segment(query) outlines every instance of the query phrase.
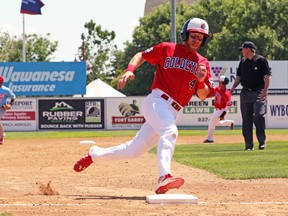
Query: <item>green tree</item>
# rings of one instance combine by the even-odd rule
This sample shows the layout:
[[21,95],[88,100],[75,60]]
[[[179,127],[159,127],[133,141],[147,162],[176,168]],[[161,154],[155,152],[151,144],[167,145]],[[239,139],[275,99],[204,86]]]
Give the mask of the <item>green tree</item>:
[[115,38],[115,32],[113,31],[110,32],[106,30],[102,30],[101,26],[96,24],[92,19],[83,26],[87,29],[87,34],[81,33],[82,44],[78,50],[78,56],[81,61],[86,61],[87,67],[87,84],[94,80],[99,78],[104,81],[109,82],[115,76],[113,68],[111,65],[114,57],[113,52],[115,52],[117,48],[113,41]]
[[238,49],[244,41],[249,40],[254,41],[257,47],[257,52],[271,60],[276,59],[281,60],[288,59],[288,30],[287,26],[288,18],[288,6],[287,1],[279,0],[256,0],[252,1],[248,0],[201,0],[196,4],[194,5],[192,13],[196,16],[203,17],[209,24],[213,36],[204,54],[207,57],[211,60],[238,60],[241,54]]
[[[26,36],[26,61],[30,62],[49,61],[53,59],[53,53],[57,50],[58,42],[51,42],[48,38],[50,34],[45,35],[48,37],[43,37],[35,34],[31,34]],[[22,61],[23,40],[15,36],[11,36],[8,32],[0,32],[0,61],[5,62],[18,62]]]
[[[239,60],[241,53],[238,49],[244,41],[249,40],[254,41],[257,47],[257,52],[263,55],[269,59],[283,60],[288,59],[288,30],[287,26],[288,20],[288,6],[287,1],[279,0],[200,0],[191,6],[181,3],[177,3],[176,12],[176,20],[177,32],[180,33],[183,23],[188,19],[192,17],[198,17],[206,20],[209,24],[211,35],[206,46],[199,49],[199,53],[211,60]],[[126,46],[124,52],[117,52],[116,58],[114,66],[117,76],[112,82],[114,87],[116,87],[117,82],[124,72],[132,56],[136,53],[163,41],[170,41],[170,23],[171,15],[169,2],[156,8],[148,15],[140,19],[140,24],[134,30],[132,42],[125,42]],[[147,63],[145,63],[135,71],[135,78],[132,82],[128,82],[123,91],[125,95],[146,95],[150,92],[150,88],[153,80],[155,68]],[[181,43],[181,39],[177,38],[177,42]]]

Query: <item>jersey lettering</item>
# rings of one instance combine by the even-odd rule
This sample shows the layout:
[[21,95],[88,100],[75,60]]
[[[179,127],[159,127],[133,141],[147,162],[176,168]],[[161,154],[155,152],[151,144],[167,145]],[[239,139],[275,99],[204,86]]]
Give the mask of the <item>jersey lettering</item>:
[[153,51],[153,49],[155,48],[151,47],[149,48],[144,51],[145,53],[149,53],[149,52]]
[[165,69],[174,68],[181,69],[187,71],[196,75],[197,74],[198,64],[196,62],[190,61],[186,59],[177,57],[167,57],[165,60],[164,67]]
[[194,88],[196,81],[197,80],[193,80],[189,83],[190,87],[190,91],[191,90]]

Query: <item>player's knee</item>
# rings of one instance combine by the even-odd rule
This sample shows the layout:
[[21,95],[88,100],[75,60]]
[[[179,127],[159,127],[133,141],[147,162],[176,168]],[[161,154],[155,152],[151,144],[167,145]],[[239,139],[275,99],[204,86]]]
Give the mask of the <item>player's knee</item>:
[[148,142],[146,138],[144,137],[136,137],[138,138],[133,138],[135,139],[131,142],[125,144],[125,151],[127,155],[127,157],[134,158],[138,157],[142,155],[148,151]]
[[264,115],[259,114],[255,114],[253,117],[253,121],[254,123],[257,122],[261,121],[264,117]]
[[178,135],[178,130],[169,130],[167,131],[160,136],[160,141],[159,141],[163,146],[164,149],[169,148],[174,148]]

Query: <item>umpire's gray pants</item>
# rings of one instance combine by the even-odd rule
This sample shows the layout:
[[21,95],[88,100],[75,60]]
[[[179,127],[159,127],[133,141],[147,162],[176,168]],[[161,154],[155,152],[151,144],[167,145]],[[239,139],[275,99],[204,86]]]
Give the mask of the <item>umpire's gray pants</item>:
[[248,148],[252,149],[254,147],[253,140],[253,122],[256,128],[256,134],[259,144],[265,144],[266,139],[265,130],[266,128],[265,123],[265,119],[264,114],[266,114],[267,101],[262,102],[259,98],[262,90],[251,91],[247,89],[243,88],[241,91],[240,96],[240,106],[242,117],[242,132],[245,142],[245,146],[246,150]]

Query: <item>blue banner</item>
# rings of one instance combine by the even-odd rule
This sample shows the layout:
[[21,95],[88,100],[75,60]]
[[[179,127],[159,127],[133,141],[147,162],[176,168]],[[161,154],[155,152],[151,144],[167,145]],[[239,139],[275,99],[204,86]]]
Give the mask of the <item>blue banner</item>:
[[35,15],[42,14],[41,11],[41,9],[44,5],[44,3],[39,0],[22,0],[21,8],[20,13],[25,14]]
[[0,62],[0,74],[4,79],[4,83],[3,85],[8,87],[18,96],[65,96],[77,94],[86,94],[86,62],[23,62],[25,63],[15,62],[4,63]]

